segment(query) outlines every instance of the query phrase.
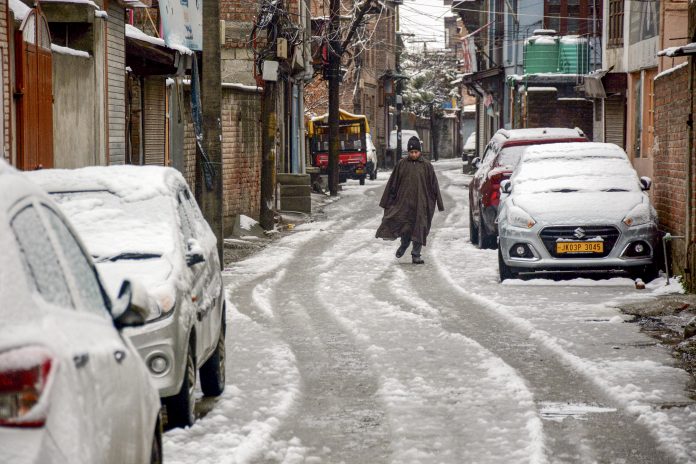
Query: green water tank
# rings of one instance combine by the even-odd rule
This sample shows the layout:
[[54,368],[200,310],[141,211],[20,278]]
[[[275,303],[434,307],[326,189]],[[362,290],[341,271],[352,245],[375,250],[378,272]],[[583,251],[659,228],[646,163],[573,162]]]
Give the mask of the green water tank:
[[560,71],[565,74],[585,74],[589,72],[589,47],[587,39],[577,36],[565,36],[560,39]]
[[559,72],[559,38],[556,36],[542,35],[534,35],[525,40],[524,49],[524,74],[549,73],[554,73]]

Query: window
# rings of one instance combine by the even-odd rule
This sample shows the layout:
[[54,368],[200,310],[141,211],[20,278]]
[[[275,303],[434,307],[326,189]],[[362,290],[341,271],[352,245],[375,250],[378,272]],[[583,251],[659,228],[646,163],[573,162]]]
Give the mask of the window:
[[608,40],[607,45],[610,47],[619,47],[623,45],[624,31],[624,0],[609,0],[609,9]]
[[562,35],[572,35],[577,34],[584,35],[593,30],[592,25],[592,18],[589,5],[587,0],[546,0],[544,4],[544,27],[548,29],[553,29]]
[[11,222],[11,227],[20,247],[21,255],[24,262],[27,279],[36,292],[46,301],[62,307],[74,307],[68,285],[64,278],[64,274],[57,255],[50,241],[49,237],[39,216],[33,206],[28,206],[15,215]]
[[73,276],[79,297],[82,303],[82,308],[99,315],[108,315],[108,310],[104,298],[100,284],[93,268],[79,245],[70,231],[54,211],[44,206],[43,211],[45,211],[51,225],[59,241],[66,261],[70,271]]

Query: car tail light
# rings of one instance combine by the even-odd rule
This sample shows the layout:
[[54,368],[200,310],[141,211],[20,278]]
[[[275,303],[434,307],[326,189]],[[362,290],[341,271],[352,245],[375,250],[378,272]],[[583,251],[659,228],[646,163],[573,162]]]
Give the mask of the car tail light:
[[489,177],[490,185],[489,206],[498,206],[500,199],[500,185],[502,181],[509,178],[511,173],[507,170],[508,169],[504,170],[495,169],[490,171]]
[[40,347],[23,347],[0,353],[0,426],[15,427],[41,427],[45,424],[46,416],[45,400],[41,402],[47,390],[52,373],[53,359],[48,351]]

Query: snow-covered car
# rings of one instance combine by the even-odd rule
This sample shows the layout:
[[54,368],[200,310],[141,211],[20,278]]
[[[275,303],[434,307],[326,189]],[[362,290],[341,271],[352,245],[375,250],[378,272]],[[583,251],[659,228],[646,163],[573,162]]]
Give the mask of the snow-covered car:
[[367,158],[367,163],[366,167],[370,180],[375,180],[377,177],[377,151],[370,134],[366,134]]
[[514,278],[520,272],[546,271],[619,270],[649,279],[656,275],[657,263],[655,259],[658,236],[657,216],[646,192],[652,183],[648,177],[639,178],[623,150],[614,144],[589,142],[543,145],[527,148],[510,180],[503,181],[501,189],[510,195],[502,204],[498,217],[499,243],[498,251],[500,279]]
[[0,292],[0,442],[0,460],[4,463],[161,463],[160,400],[146,368],[133,344],[118,332],[130,326],[143,325],[147,311],[147,295],[129,282],[122,283],[118,298],[111,299],[104,289],[90,257],[58,206],[37,186],[0,160]]
[[462,169],[463,173],[471,173],[475,171],[475,168],[472,163],[476,155],[476,132],[472,132],[467,138],[462,150],[462,155],[463,167]]
[[580,129],[558,128],[547,128],[502,129],[498,130],[487,144],[482,159],[474,158],[472,164],[476,167],[476,171],[469,185],[469,223],[470,241],[482,248],[495,248],[497,233],[496,221],[501,197],[500,186],[503,180],[509,179],[522,154],[528,146],[564,142],[584,142],[588,140],[585,135]]
[[176,426],[191,425],[195,419],[195,388],[198,371],[203,395],[216,396],[223,392],[225,384],[225,311],[222,280],[215,236],[204,219],[183,177],[175,169],[153,166],[113,166],[109,167],[91,167],[73,170],[44,170],[30,173],[32,179],[45,188],[62,208],[82,237],[110,291],[115,291],[115,284],[126,276],[143,283],[158,309],[149,315],[145,326],[125,332],[137,347],[149,370],[167,411],[167,423]]

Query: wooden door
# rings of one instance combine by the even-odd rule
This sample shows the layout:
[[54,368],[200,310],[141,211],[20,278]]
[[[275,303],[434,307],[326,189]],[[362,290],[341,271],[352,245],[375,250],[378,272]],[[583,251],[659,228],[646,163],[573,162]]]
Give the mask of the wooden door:
[[27,16],[15,36],[16,52],[17,137],[17,164],[20,169],[29,170],[53,167],[53,124],[52,65],[51,42],[47,21],[39,9],[34,9]]

